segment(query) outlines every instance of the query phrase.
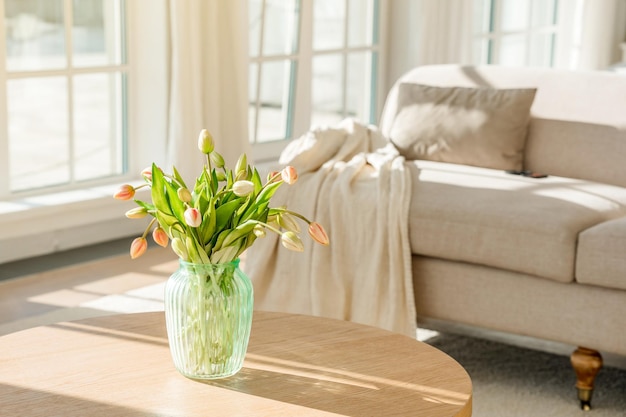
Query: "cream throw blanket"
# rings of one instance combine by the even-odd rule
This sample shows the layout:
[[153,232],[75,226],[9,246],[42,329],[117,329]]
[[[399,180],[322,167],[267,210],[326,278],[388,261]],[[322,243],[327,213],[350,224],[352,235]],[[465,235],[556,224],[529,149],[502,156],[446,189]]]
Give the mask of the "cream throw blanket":
[[294,185],[283,185],[272,200],[272,207],[283,205],[323,225],[330,237],[330,246],[319,245],[310,239],[303,224],[302,239],[305,245],[305,253],[292,252],[282,247],[276,234],[270,233],[263,239],[258,239],[246,255],[245,270],[254,283],[256,309],[305,314],[347,320],[379,327],[416,337],[416,320],[412,281],[410,245],[408,235],[408,212],[411,193],[410,175],[397,151],[374,127],[364,125],[347,118],[336,127],[313,130],[291,143],[281,155],[280,164],[295,166],[300,177]]

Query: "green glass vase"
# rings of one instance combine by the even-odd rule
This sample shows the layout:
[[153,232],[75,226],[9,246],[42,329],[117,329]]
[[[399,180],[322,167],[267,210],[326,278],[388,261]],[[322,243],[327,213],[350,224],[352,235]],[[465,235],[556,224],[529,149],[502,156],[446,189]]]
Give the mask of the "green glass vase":
[[164,300],[167,331],[170,349],[175,367],[182,374],[193,379],[215,379],[233,375],[241,369],[246,352],[251,328],[253,309],[253,288],[250,280],[239,267],[239,260],[222,264],[198,264],[186,262],[181,260],[177,271],[172,274],[166,283]]

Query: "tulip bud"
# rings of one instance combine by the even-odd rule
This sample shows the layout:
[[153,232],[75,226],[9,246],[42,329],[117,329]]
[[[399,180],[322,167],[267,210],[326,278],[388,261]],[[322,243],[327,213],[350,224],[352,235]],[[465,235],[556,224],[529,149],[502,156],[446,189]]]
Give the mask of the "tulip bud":
[[284,229],[298,233],[300,232],[300,227],[296,220],[295,220],[293,216],[288,213],[281,213],[278,217],[278,221],[279,225],[283,227]]
[[277,171],[273,171],[269,173],[267,177],[267,183],[272,183],[276,181],[281,178],[281,173]]
[[174,252],[182,259],[186,261],[188,260],[188,254],[186,246],[184,242],[179,238],[174,238],[173,240],[172,238],[171,246]]
[[247,169],[247,157],[245,153],[240,155],[236,164],[235,170],[235,174],[238,175],[242,172],[246,173]]
[[283,181],[288,184],[290,185],[296,182],[298,175],[296,169],[292,166],[286,166],[281,172],[281,176]]
[[129,200],[133,198],[135,194],[135,188],[130,185],[126,184],[121,186],[120,187],[113,197],[116,199],[121,200]]
[[148,244],[146,239],[142,237],[133,240],[132,244],[131,242],[130,253],[131,259],[135,259],[139,257],[144,254],[147,249]]
[[315,222],[311,222],[308,229],[308,232],[312,239],[319,243],[323,245],[329,245],[329,239],[324,229],[320,224]]
[[298,252],[304,252],[304,246],[301,240],[296,233],[290,231],[286,231],[288,232],[283,233],[281,237],[281,242],[284,247],[290,250]]
[[202,216],[197,208],[186,208],[184,215],[185,223],[191,227],[199,227],[202,221]]
[[125,214],[126,217],[130,219],[139,219],[145,217],[148,213],[147,209],[144,207],[137,207],[127,211]]
[[250,181],[244,180],[239,180],[241,181],[237,181],[233,184],[232,189],[233,193],[239,197],[241,197],[246,196],[254,191],[254,185],[255,184]]
[[212,165],[218,168],[223,168],[225,164],[223,157],[217,152],[214,151],[209,154],[210,162],[211,160]]
[[254,227],[253,232],[257,238],[262,238],[266,236],[266,232],[264,227],[261,225],[258,224]]
[[152,237],[155,242],[156,243],[160,246],[163,247],[167,247],[169,238],[163,228],[159,227],[158,227],[153,230]]
[[183,202],[187,203],[191,202],[192,198],[192,196],[190,192],[187,188],[182,187],[177,190],[177,192],[178,198]]
[[199,135],[198,142],[198,147],[201,152],[205,154],[210,154],[214,149],[214,142],[212,137],[210,133],[206,129],[202,129]]
[[141,171],[141,175],[146,181],[151,182],[152,180],[152,171],[151,167],[147,167]]
[[218,171],[220,172],[216,172],[216,175],[217,181],[225,181],[227,180],[226,176],[224,172]]

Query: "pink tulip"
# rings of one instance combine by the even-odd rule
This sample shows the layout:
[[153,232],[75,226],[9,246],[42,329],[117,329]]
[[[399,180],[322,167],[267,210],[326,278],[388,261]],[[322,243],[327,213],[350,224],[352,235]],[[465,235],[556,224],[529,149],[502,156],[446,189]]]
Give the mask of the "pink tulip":
[[132,244],[131,242],[130,253],[131,259],[135,259],[139,257],[145,253],[147,249],[148,244],[146,239],[142,237],[133,240]]
[[147,181],[151,182],[152,180],[152,168],[150,167],[148,167],[141,171],[141,173],[142,177]]
[[167,247],[169,239],[167,234],[166,233],[163,228],[159,227],[158,227],[153,230],[153,231],[152,235],[153,239],[159,246],[163,247]]
[[304,252],[304,246],[301,240],[296,233],[290,231],[286,231],[288,232],[283,233],[281,237],[281,242],[284,247],[290,250],[298,252]]
[[184,213],[185,222],[191,227],[199,227],[202,221],[202,216],[198,209],[194,208],[187,208]]
[[329,245],[329,239],[323,227],[319,223],[313,222],[309,224],[308,232],[312,239],[319,243],[323,245]]
[[276,181],[281,178],[281,173],[277,171],[272,171],[268,174],[267,179],[267,183],[272,183]]
[[114,198],[120,200],[129,200],[133,198],[135,194],[135,190],[133,186],[126,184],[122,185],[114,195]]
[[281,172],[281,176],[283,181],[290,185],[296,182],[298,175],[296,169],[292,166],[286,166]]

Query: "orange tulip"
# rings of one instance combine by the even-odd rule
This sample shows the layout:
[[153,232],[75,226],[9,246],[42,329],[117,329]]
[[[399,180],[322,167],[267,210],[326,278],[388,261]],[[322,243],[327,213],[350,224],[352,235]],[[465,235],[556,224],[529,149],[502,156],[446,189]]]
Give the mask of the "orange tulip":
[[319,243],[323,245],[329,245],[329,239],[323,227],[319,223],[313,222],[309,224],[308,232],[312,239]]
[[163,228],[159,227],[158,227],[153,230],[153,231],[152,235],[153,239],[159,246],[163,247],[167,247],[169,239],[167,234],[166,233]]
[[283,181],[290,185],[296,182],[296,181],[298,177],[297,170],[292,166],[286,166],[281,172],[281,176]]
[[135,194],[135,190],[133,186],[126,184],[122,185],[114,195],[114,198],[120,200],[129,200],[133,198]]
[[131,242],[130,253],[131,259],[135,259],[139,257],[145,253],[147,249],[148,244],[146,239],[142,237],[133,240],[132,244]]

